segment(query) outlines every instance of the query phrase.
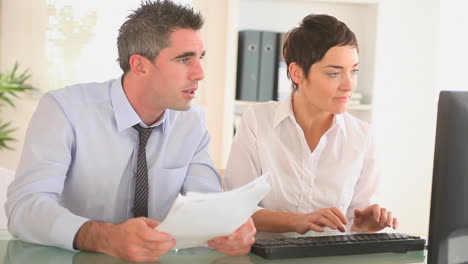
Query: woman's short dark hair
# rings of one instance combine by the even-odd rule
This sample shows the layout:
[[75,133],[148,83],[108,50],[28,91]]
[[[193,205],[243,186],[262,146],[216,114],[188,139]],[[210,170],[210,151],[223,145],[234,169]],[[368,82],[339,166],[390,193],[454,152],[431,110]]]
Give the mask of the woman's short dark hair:
[[169,44],[169,36],[175,29],[188,29],[199,30],[202,26],[204,22],[200,13],[194,11],[191,7],[180,5],[168,0],[154,0],[156,1],[145,0],[139,8],[132,13],[120,28],[117,43],[119,56],[118,61],[124,73],[130,70],[129,60],[132,55],[137,54],[145,57],[151,61],[156,57],[161,49],[166,48]]
[[[312,65],[317,62],[321,61],[329,49],[336,46],[354,46],[358,51],[358,44],[354,33],[344,23],[329,15],[321,14],[318,15],[312,14],[305,17],[302,21],[299,26],[289,31],[286,36],[283,47],[283,56],[288,67],[293,62],[297,63],[303,71],[306,78]],[[289,79],[291,79],[293,89],[297,89],[297,84],[292,80],[288,70],[287,74]]]

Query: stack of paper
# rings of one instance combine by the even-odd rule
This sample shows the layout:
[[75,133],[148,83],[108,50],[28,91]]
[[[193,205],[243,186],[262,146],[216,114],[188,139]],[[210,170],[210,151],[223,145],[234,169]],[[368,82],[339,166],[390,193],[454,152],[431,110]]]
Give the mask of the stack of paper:
[[226,236],[231,234],[248,220],[255,213],[258,204],[265,196],[269,192],[270,188],[268,181],[269,174],[265,174],[248,184],[238,189],[220,193],[189,193],[185,196],[179,195],[163,222],[156,229],[159,231],[171,234],[176,241],[175,248],[179,249],[200,246],[207,246],[207,241],[215,237]]

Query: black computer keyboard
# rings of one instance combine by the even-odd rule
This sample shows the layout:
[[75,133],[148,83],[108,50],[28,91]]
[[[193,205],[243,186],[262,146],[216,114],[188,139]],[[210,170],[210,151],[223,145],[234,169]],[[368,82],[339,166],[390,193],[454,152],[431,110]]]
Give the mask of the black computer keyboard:
[[390,252],[404,252],[424,249],[425,240],[419,237],[398,233],[360,233],[356,234],[306,237],[291,238],[271,239],[258,239],[252,247],[251,252],[267,259],[293,258],[323,256],[333,256],[357,254],[379,253]]

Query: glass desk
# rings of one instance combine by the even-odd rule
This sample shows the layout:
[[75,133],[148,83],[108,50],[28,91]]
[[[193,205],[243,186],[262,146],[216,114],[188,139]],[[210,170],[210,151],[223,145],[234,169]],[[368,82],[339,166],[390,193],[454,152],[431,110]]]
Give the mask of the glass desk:
[[[173,251],[165,255],[157,262],[162,264],[179,263],[228,264],[255,264],[265,263],[288,264],[292,263],[297,264],[313,263],[336,264],[344,263],[349,264],[356,264],[377,263],[381,264],[400,263],[425,263],[427,251],[422,250],[405,253],[390,253],[327,257],[304,258],[275,260],[266,260],[253,254],[249,254],[245,256],[232,257],[221,254],[208,248],[201,248],[197,248]],[[24,263],[47,264],[63,264],[67,263],[74,264],[90,264],[97,263],[101,264],[134,263],[103,254],[82,252],[74,252],[58,248],[33,244],[14,239],[8,234],[7,230],[0,230],[0,263],[9,264]]]

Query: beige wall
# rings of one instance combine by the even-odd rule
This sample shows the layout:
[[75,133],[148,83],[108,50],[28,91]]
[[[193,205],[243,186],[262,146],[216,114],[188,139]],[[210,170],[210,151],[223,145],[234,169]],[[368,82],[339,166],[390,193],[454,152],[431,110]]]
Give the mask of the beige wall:
[[439,88],[439,41],[440,35],[439,18],[439,0],[393,0],[380,2],[376,66],[376,85],[374,93],[374,124],[377,142],[381,154],[383,174],[382,185],[382,196],[385,206],[389,207],[400,220],[401,225],[399,231],[411,233],[428,233],[430,199],[434,146],[437,96]]
[[[46,19],[45,0],[34,1],[24,0],[2,0],[0,14],[0,70],[11,69],[16,60],[20,63],[21,69],[29,68],[33,75],[31,79],[31,84],[36,87],[43,87],[45,75],[45,68],[43,64],[43,57],[44,53],[39,51],[44,49],[44,38],[45,26],[44,19]],[[21,100],[15,100],[16,106],[14,109],[8,106],[2,107],[0,114],[1,119],[7,121],[14,121],[14,126],[19,129],[13,134],[18,140],[10,145],[15,149],[12,151],[6,150],[0,151],[0,167],[3,167],[14,170],[18,163],[25,133],[27,125],[34,110],[37,104],[38,98],[38,94],[31,94],[23,96]]]
[[205,74],[205,80],[202,81],[199,98],[196,102],[203,106],[207,115],[208,129],[212,137],[211,150],[212,157],[214,162],[218,168],[224,168],[227,160],[233,135],[234,116],[235,81],[237,54],[237,18],[238,0],[217,1],[207,0],[194,0],[193,3],[201,11],[205,18],[205,25],[202,31],[202,35],[207,53],[204,64]]

